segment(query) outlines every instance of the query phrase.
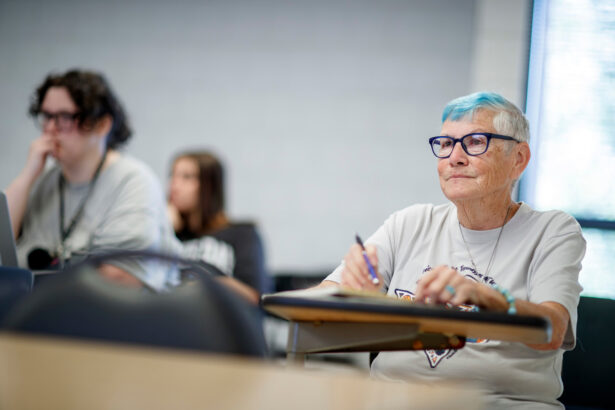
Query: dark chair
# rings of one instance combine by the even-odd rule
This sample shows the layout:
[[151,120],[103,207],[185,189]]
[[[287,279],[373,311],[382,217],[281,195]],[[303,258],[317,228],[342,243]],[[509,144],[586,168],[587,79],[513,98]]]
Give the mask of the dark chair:
[[14,267],[0,266],[0,324],[3,322],[6,316],[16,303],[31,292],[33,284],[33,275],[31,271]]
[[615,386],[615,300],[586,297],[581,297],[578,309],[577,342],[575,349],[564,353],[562,373],[564,392],[559,400],[569,409],[615,409],[615,395],[612,390]]
[[[155,346],[262,357],[266,356],[266,346],[257,308],[249,305],[233,292],[202,271],[202,267],[191,267],[202,272],[196,275],[199,279],[185,283],[167,293],[156,293],[143,289],[128,288],[107,280],[96,271],[96,264],[117,260],[117,254],[81,264],[69,271],[57,274],[37,286],[29,297],[16,306],[5,321],[5,330]],[[147,258],[161,258],[163,262],[175,264],[180,262],[174,258],[148,254]]]

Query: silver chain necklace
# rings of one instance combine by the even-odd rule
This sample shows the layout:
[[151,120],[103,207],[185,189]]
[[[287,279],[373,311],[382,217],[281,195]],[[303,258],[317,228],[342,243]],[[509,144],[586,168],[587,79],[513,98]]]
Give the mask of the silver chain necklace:
[[[513,205],[509,205],[503,223],[501,227],[495,244],[486,270],[484,274],[485,277],[488,276],[492,263],[494,259],[498,244],[500,239],[506,222],[511,209]],[[460,233],[475,272],[478,273],[477,266],[473,258],[469,248],[468,244],[465,239],[461,225],[458,219],[458,224]]]

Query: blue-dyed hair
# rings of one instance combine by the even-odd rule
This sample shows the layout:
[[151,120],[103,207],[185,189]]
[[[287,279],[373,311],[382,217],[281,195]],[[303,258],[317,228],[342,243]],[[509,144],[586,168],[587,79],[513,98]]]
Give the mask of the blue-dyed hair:
[[442,116],[442,122],[449,121],[456,121],[471,120],[478,111],[485,110],[494,111],[496,114],[493,120],[493,125],[498,134],[507,135],[512,137],[521,142],[529,142],[529,124],[527,119],[521,111],[512,103],[499,94],[491,92],[479,92],[457,98],[449,102],[444,109]]

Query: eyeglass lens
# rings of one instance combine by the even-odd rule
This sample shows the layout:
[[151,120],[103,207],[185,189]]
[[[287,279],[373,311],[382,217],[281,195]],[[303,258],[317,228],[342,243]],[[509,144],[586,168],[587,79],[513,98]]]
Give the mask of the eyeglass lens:
[[44,129],[48,125],[50,121],[55,120],[55,124],[59,131],[67,131],[73,128],[75,121],[77,115],[73,113],[63,112],[56,113],[54,114],[46,112],[40,112],[37,116],[37,122],[40,129]]

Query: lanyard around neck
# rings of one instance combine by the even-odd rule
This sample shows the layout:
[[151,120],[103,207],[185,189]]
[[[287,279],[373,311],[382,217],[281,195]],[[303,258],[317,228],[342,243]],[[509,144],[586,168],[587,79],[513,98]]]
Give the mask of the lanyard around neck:
[[60,224],[59,228],[61,241],[62,246],[82,216],[86,203],[92,192],[106,158],[107,154],[107,150],[105,150],[102,157],[88,186],[88,190],[85,196],[81,200],[76,212],[71,221],[67,229],[64,229],[64,178],[62,173],[60,173],[59,185],[60,201],[60,209],[59,214],[60,220]]

